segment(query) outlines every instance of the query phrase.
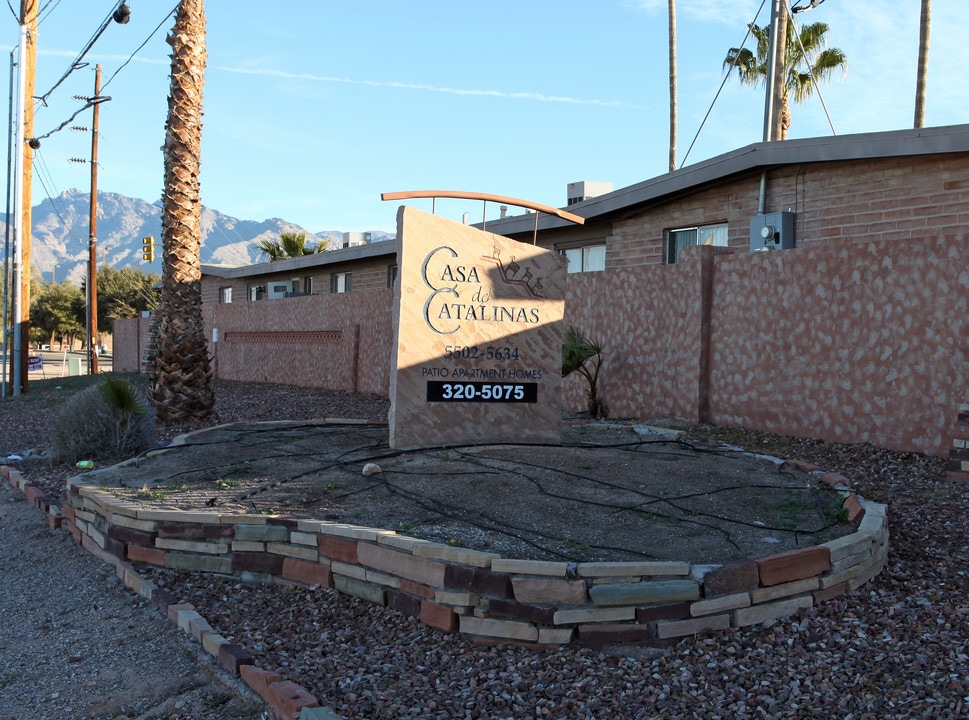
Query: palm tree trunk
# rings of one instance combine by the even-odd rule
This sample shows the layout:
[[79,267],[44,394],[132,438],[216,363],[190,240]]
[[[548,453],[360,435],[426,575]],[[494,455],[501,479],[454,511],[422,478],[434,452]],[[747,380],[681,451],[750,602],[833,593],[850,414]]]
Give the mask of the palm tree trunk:
[[676,60],[676,5],[675,0],[668,0],[669,37],[669,67],[670,79],[669,83],[670,101],[670,136],[669,159],[669,171],[673,172],[676,168],[677,150],[677,69]]
[[204,418],[212,413],[215,403],[201,310],[200,218],[201,208],[199,176],[202,122],[202,99],[206,58],[204,0],[180,0],[173,30],[167,40],[172,47],[171,84],[165,146],[165,172],[162,223],[163,252],[162,301],[159,309],[158,348],[150,370],[150,397],[160,420],[167,423]]
[[930,37],[930,12],[931,0],[921,0],[920,34],[916,91],[914,127],[919,128],[924,127],[925,97],[926,93],[928,60]]

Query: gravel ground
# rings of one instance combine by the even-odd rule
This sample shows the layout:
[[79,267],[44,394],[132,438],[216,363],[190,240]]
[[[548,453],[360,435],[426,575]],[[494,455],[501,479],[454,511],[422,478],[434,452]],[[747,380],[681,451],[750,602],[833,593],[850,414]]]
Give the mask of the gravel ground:
[[[864,497],[889,504],[892,550],[886,570],[864,588],[772,625],[684,640],[661,651],[638,647],[578,648],[538,651],[509,646],[487,647],[440,633],[400,615],[330,591],[289,586],[246,586],[211,576],[156,572],[153,577],[197,608],[219,632],[246,647],[260,665],[302,685],[346,719],[465,718],[838,718],[845,720],[896,718],[969,718],[969,484],[945,478],[941,459],[875,449],[704,427],[693,429],[694,435],[724,440],[766,453],[803,459],[847,476]],[[38,642],[58,649],[33,697],[69,697],[87,682],[70,676],[71,639],[55,623],[81,624],[72,616],[83,605],[100,604],[113,583],[92,559],[87,569],[59,566],[79,552],[63,537],[50,538],[39,516],[35,532],[25,527],[19,536],[55,546],[39,552],[45,568],[25,549],[11,557],[7,537],[0,538],[4,624],[0,684],[0,717],[58,717],[54,715],[10,714],[5,705],[9,693],[21,697],[29,686],[7,682],[13,657],[34,657]],[[220,419],[299,419],[313,416],[385,418],[385,399],[271,387],[219,384]],[[36,403],[18,424],[0,411],[5,433],[0,453],[23,452],[45,434],[53,411]],[[104,674],[111,666],[110,646],[120,634],[94,631],[85,635],[85,665]],[[100,618],[121,617],[135,646],[142,625],[150,615],[129,595],[123,609],[97,613]],[[21,467],[26,476],[58,487],[66,470],[28,462]],[[39,640],[22,631],[8,637],[8,628],[38,627],[39,619],[56,629]],[[44,605],[23,602],[23,592],[38,589]],[[205,711],[171,717],[222,718]],[[160,651],[150,656],[166,658],[165,666],[183,666]],[[56,614],[64,607],[73,609],[68,621]]]

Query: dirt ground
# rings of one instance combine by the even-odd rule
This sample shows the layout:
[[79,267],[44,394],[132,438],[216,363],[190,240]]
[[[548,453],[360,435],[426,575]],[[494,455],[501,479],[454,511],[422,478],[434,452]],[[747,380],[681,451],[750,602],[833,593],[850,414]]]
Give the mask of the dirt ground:
[[[695,563],[720,563],[745,557],[760,557],[812,545],[852,531],[839,517],[840,496],[816,477],[773,458],[691,440],[675,429],[633,424],[583,423],[563,425],[562,446],[502,445],[439,448],[402,452],[389,449],[387,425],[328,424],[323,422],[237,423],[191,434],[182,445],[87,474],[88,480],[153,507],[283,515],[394,530],[403,534],[516,558],[585,561],[677,560]],[[378,465],[380,473],[364,475],[367,464]]]

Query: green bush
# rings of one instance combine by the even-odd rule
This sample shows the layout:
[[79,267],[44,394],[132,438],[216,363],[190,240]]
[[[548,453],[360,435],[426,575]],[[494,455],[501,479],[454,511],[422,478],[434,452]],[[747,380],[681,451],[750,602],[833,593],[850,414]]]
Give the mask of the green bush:
[[55,460],[72,463],[82,459],[120,458],[133,455],[151,447],[156,441],[155,419],[147,399],[128,381],[105,375],[104,382],[89,387],[77,393],[66,402],[59,413],[52,434]]

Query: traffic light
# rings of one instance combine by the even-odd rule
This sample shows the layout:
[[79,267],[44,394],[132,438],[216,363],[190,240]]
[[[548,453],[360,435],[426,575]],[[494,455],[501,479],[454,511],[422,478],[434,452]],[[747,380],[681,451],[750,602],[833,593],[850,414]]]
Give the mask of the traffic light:
[[152,235],[147,237],[143,238],[143,260],[150,263],[154,261],[154,239]]

